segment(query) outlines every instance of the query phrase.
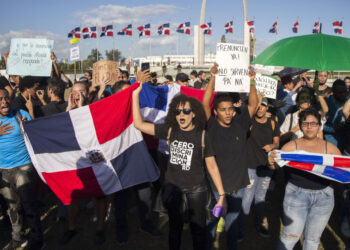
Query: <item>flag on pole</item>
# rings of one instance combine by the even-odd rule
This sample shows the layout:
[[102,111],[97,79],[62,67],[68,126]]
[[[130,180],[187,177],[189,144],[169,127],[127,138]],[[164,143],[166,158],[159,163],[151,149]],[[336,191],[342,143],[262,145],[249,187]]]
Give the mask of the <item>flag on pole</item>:
[[203,24],[199,27],[203,29],[204,33],[204,34],[209,35],[213,34],[212,33],[211,24],[211,22],[206,23],[208,24]]
[[298,33],[299,27],[299,22],[297,22],[299,21],[295,22],[292,29],[293,33]]
[[166,23],[161,25],[158,27],[158,34],[161,35],[170,35],[170,23]]
[[120,92],[102,100],[86,106],[70,111],[24,123],[25,140],[32,162],[41,178],[64,204],[69,204],[80,199],[103,196],[143,183],[156,181],[159,176],[158,168],[149,154],[140,131],[134,127],[132,116],[132,92],[139,84],[135,84]]
[[132,24],[128,24],[130,25],[127,25],[127,27],[123,28],[122,31],[118,32],[117,35],[125,35],[132,36]]
[[83,37],[84,39],[91,38],[97,38],[97,31],[96,27],[85,27],[87,28],[83,28],[82,31]]
[[176,31],[179,33],[189,34],[187,35],[191,34],[190,22],[184,22],[186,23],[181,23],[178,27]]
[[275,160],[277,164],[281,167],[286,166],[294,168],[308,172],[316,175],[321,177],[342,183],[350,183],[350,157],[334,155],[323,154],[309,153],[301,150],[289,152],[285,152],[277,150],[278,154]]
[[342,34],[343,26],[342,21],[337,21],[333,22],[333,28],[335,33],[338,34]]
[[147,25],[140,26],[136,29],[138,29],[140,33],[139,32],[139,37],[144,36],[150,36],[151,34],[151,30],[150,32],[151,25],[149,24],[145,24]]
[[319,22],[315,22],[314,25],[312,33],[317,34],[320,32],[320,23]]
[[109,36],[113,36],[113,25],[109,25],[101,27],[101,32],[100,37]]
[[68,38],[81,38],[81,36],[80,27],[77,27],[75,28],[68,33]]
[[254,21],[248,21],[247,23],[249,27],[249,31],[250,33],[254,33],[255,31]]
[[278,32],[277,27],[277,22],[277,21],[273,23],[275,24],[273,24],[271,29],[268,31],[271,33],[275,33],[277,36]]
[[69,41],[70,44],[74,44],[78,42],[79,42],[80,38],[74,38]]
[[225,33],[233,33],[233,21],[230,21],[226,23],[224,27],[225,31]]

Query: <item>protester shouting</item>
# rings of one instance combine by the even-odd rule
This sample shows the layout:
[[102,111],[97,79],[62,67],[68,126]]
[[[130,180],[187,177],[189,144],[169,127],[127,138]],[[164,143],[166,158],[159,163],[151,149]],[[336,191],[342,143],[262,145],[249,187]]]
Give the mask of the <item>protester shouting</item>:
[[[321,235],[327,224],[332,212],[334,205],[334,193],[331,181],[298,169],[286,167],[285,169],[287,184],[283,204],[283,229],[277,249],[282,250],[292,250],[304,231],[304,235],[303,250],[317,250],[320,242]],[[339,155],[341,154],[339,150],[335,145],[320,138],[317,135],[321,128],[321,115],[315,109],[309,108],[299,113],[299,126],[303,133],[303,137],[290,142],[283,146],[281,150],[287,152],[297,150],[301,150],[312,153]],[[278,153],[274,151],[268,157],[269,165],[271,169],[276,169],[275,159]]]
[[205,248],[205,235],[206,209],[208,189],[205,170],[203,164],[204,158],[209,173],[218,191],[218,201],[216,205],[226,207],[225,196],[220,174],[215,159],[211,143],[204,131],[206,120],[204,111],[201,105],[196,99],[181,95],[174,97],[169,107],[168,113],[165,119],[165,123],[156,125],[143,121],[141,116],[139,104],[139,95],[142,89],[142,84],[147,81],[148,71],[138,73],[145,74],[145,78],[141,80],[140,85],[133,93],[133,114],[134,126],[146,134],[154,135],[157,139],[168,139],[170,155],[167,169],[165,175],[162,197],[169,216],[169,249],[180,250],[181,240],[181,236],[185,217],[188,216],[193,242],[193,249],[197,250]]

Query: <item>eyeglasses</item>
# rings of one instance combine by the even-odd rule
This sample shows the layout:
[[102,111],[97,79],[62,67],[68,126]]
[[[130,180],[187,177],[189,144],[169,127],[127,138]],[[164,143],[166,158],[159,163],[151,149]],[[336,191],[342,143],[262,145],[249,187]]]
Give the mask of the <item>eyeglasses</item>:
[[192,111],[192,109],[176,109],[175,112],[176,117],[177,116],[181,114],[182,111],[184,115],[189,115]]
[[312,127],[316,127],[321,124],[317,123],[319,122],[302,122],[302,127],[310,127],[308,126]]

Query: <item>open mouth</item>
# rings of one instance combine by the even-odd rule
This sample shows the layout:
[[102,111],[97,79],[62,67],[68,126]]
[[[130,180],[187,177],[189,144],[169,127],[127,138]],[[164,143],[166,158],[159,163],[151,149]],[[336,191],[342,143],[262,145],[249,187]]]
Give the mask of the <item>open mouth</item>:
[[9,112],[9,106],[5,105],[1,106],[1,111],[7,113],[5,112]]
[[179,120],[180,124],[184,124],[185,123],[185,119],[184,118],[180,118]]

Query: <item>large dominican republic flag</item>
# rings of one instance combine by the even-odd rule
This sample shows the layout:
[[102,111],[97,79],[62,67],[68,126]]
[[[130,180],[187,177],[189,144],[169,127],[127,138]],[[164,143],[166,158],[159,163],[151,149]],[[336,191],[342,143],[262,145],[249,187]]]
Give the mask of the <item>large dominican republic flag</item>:
[[132,113],[132,91],[138,86],[136,84],[123,91],[95,103],[71,111],[48,117],[38,119],[24,123],[25,139],[33,164],[41,178],[64,204],[69,204],[80,199],[95,197],[111,194],[118,191],[141,183],[155,181],[159,176],[158,169],[149,154],[140,131],[133,126]]
[[278,155],[276,159],[276,163],[280,166],[287,166],[309,172],[318,176],[335,181],[342,183],[350,183],[350,157],[334,155],[324,154],[309,153],[304,151],[299,150],[297,151],[289,152],[277,151]]

